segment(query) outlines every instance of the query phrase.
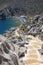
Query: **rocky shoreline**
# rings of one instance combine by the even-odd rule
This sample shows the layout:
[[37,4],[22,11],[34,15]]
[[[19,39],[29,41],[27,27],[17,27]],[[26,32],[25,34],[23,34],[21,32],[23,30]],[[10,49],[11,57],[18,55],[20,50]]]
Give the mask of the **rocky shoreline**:
[[[12,28],[10,30],[5,32],[3,35],[0,35],[0,57],[1,59],[0,59],[0,63],[1,65],[24,65],[24,63],[23,63],[22,59],[25,55],[26,52],[27,52],[27,47],[26,46],[29,44],[29,39],[31,40],[31,38],[28,38],[29,34],[30,36],[32,35],[32,36],[35,36],[36,37],[36,36],[39,37],[42,41],[43,42],[43,16],[42,15],[36,15],[36,16],[34,16],[32,19],[31,18],[29,19],[27,17],[24,16],[18,17],[20,21],[22,22],[22,25],[20,27]],[[42,55],[43,55],[43,52],[42,52]],[[43,47],[42,50],[43,50]],[[28,20],[27,19],[28,19]]]

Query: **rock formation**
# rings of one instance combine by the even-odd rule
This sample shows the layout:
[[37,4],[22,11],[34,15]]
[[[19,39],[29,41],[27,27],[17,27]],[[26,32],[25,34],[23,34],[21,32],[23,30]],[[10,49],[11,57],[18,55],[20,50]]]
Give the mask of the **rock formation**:
[[5,36],[0,35],[0,65],[19,65],[18,61],[18,57],[16,53],[15,52],[13,45],[9,40],[6,39],[8,38],[3,37]]
[[[37,38],[30,36],[28,36],[28,38],[32,38],[30,41],[28,46],[27,47],[27,53],[23,59],[25,65],[41,65],[41,61],[40,54],[39,55],[38,49],[41,48],[42,42],[41,40],[36,37]],[[43,65],[43,64],[42,63],[42,65]]]

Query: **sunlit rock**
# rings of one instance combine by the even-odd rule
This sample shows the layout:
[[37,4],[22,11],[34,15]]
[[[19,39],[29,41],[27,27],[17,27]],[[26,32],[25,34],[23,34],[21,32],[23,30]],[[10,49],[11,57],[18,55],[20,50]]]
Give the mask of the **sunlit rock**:
[[38,37],[34,38],[36,37],[28,36],[28,38],[32,38],[33,39],[29,39],[29,45],[27,45],[27,54],[25,54],[25,57],[23,59],[25,65],[35,65],[33,64],[37,65],[35,64],[41,65],[41,61],[40,54],[38,51],[39,48],[41,48],[42,42],[39,38],[38,40]]

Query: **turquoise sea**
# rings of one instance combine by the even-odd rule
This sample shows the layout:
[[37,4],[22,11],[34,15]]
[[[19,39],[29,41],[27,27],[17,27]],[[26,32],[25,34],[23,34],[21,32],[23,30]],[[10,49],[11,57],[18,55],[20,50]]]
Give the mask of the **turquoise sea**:
[[13,27],[17,27],[19,24],[17,22],[12,20],[13,19],[3,19],[5,20],[0,20],[0,34],[2,34],[6,31]]

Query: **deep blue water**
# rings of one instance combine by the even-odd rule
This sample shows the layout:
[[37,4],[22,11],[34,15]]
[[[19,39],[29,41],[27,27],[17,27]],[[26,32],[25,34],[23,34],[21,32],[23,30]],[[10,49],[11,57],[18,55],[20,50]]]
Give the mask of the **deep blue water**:
[[0,20],[0,34],[2,34],[6,31],[10,29],[11,27],[15,27],[18,26],[17,22],[12,20],[13,19],[7,19],[3,20]]

